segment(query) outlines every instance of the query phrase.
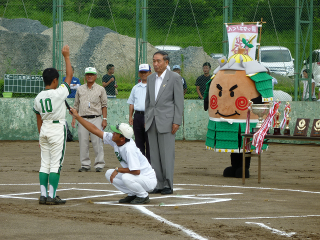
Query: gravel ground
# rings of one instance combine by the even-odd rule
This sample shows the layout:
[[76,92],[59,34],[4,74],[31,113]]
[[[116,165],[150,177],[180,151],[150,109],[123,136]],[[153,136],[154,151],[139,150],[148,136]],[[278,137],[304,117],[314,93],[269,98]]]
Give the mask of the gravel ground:
[[22,33],[39,34],[49,28],[41,24],[38,20],[34,20],[22,18],[18,19],[12,19],[0,18],[0,25],[10,31],[18,33]]
[[218,66],[218,62],[212,58],[204,52],[202,47],[190,47],[192,46],[185,48],[175,52],[169,53],[170,61],[170,66],[172,69],[173,65],[180,64],[178,65],[182,66],[182,58],[183,60],[183,73],[185,76],[188,75],[195,75],[197,76],[203,74],[202,69],[202,64],[209,61],[212,67],[212,70],[216,68]]

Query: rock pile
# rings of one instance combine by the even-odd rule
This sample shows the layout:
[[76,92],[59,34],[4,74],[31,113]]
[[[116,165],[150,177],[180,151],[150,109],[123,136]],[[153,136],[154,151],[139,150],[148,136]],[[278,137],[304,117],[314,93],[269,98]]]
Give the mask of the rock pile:
[[[100,77],[106,73],[106,65],[110,63],[114,64],[118,75],[133,77],[135,70],[135,47],[136,39],[119,34],[108,28],[104,27],[90,27],[70,21],[63,22],[63,34],[64,44],[69,44],[71,51],[71,60],[72,64],[75,68],[75,75],[79,77],[83,76],[85,67],[92,66],[96,67]],[[0,77],[7,73],[32,74],[40,74],[44,68],[52,67],[52,29],[42,25],[39,21],[27,19],[8,19],[0,18]],[[213,70],[217,65],[216,61],[209,56],[199,47],[189,47],[176,52],[168,53],[171,59],[170,66],[178,64],[183,66],[183,73],[187,75],[191,74],[196,76],[202,74],[202,64],[208,60],[213,66]],[[152,54],[158,50],[148,43],[147,48],[147,56],[148,62],[152,67]]]

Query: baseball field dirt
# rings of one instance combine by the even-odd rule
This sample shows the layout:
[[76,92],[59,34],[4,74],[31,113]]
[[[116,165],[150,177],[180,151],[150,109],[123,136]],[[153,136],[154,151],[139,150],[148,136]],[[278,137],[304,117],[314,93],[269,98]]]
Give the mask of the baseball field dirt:
[[[39,205],[38,200],[40,193],[38,174],[40,166],[40,149],[37,141],[0,141],[1,164],[0,169],[0,239],[142,239],[162,240],[166,239],[320,239],[320,174],[319,145],[270,144],[268,151],[262,154],[262,177],[260,185],[258,181],[257,158],[252,158],[249,178],[244,186],[239,178],[224,178],[222,175],[224,168],[230,165],[230,154],[205,150],[205,143],[201,141],[177,141],[174,181],[174,194],[168,195],[150,194],[150,204],[135,206],[128,204],[118,204],[118,200],[125,196],[108,183],[104,176],[106,169],[120,166],[110,146],[104,145],[106,165],[103,172],[96,172],[92,169],[88,172],[77,172],[80,166],[78,142],[68,142],[64,164],[57,193],[61,198],[67,200],[67,204],[55,206]],[[91,147],[89,156],[95,156]]]

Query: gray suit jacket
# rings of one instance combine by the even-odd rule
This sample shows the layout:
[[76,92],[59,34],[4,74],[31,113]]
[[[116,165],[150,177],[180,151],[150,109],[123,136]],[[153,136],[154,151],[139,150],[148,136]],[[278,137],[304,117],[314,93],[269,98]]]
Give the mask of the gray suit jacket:
[[150,127],[155,118],[157,129],[159,133],[167,133],[172,131],[172,124],[174,123],[180,125],[182,124],[182,117],[184,105],[184,97],[183,90],[182,77],[178,74],[174,72],[167,70],[157,96],[157,98],[155,101],[155,87],[156,73],[149,75],[147,81],[147,87],[145,107],[145,130],[147,131]]

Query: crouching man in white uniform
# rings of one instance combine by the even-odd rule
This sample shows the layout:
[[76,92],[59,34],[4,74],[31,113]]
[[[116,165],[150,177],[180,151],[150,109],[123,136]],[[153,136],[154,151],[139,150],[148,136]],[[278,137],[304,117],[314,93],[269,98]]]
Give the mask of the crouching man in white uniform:
[[157,181],[155,172],[152,168],[147,159],[136,145],[132,138],[133,134],[133,130],[126,122],[116,126],[110,126],[113,132],[114,133],[105,132],[99,129],[79,116],[76,110],[71,108],[72,115],[77,119],[79,123],[92,133],[103,139],[103,142],[112,146],[117,158],[123,168],[108,169],[105,175],[108,181],[114,185],[119,190],[129,195],[128,196],[119,200],[119,203],[144,204],[150,202],[148,192],[152,191],[157,186]]

